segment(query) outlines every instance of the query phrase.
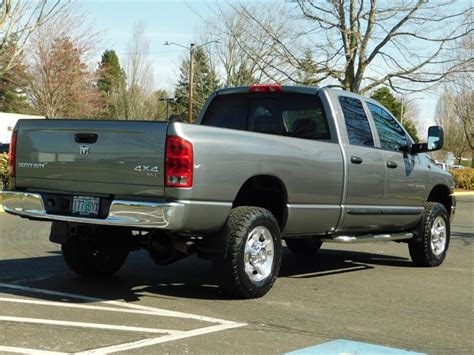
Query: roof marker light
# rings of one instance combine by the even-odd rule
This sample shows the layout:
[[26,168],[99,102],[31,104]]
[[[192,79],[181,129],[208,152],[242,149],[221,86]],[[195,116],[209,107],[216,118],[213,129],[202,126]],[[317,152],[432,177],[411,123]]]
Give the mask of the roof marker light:
[[264,93],[281,92],[281,85],[279,84],[255,84],[250,86],[249,91],[251,93]]

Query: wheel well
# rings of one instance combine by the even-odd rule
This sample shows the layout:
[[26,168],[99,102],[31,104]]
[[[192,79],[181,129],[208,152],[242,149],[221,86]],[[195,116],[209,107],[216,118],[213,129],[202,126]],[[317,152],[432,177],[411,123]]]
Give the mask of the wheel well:
[[427,201],[432,202],[437,202],[443,204],[448,212],[448,214],[451,214],[452,200],[452,198],[450,194],[450,191],[446,186],[442,185],[436,185],[432,190],[427,200]]
[[255,176],[246,181],[239,191],[233,203],[233,207],[246,206],[253,206],[265,208],[273,214],[277,221],[282,231],[286,222],[287,214],[286,204],[287,198],[286,188],[281,180],[273,176],[267,175],[258,175],[260,176]]

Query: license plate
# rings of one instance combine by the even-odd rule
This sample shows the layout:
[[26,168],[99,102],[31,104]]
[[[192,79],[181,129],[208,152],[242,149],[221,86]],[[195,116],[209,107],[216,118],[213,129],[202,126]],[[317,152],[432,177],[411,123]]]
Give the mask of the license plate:
[[90,216],[96,216],[99,214],[100,198],[81,196],[73,196],[72,214],[76,214]]

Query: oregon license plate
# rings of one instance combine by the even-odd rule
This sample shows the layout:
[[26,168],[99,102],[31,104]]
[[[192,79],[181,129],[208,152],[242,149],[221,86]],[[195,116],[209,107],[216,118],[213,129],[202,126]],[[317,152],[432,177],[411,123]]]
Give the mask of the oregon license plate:
[[72,214],[76,214],[90,216],[97,216],[99,213],[100,200],[99,198],[83,196],[74,196],[73,199],[72,210]]

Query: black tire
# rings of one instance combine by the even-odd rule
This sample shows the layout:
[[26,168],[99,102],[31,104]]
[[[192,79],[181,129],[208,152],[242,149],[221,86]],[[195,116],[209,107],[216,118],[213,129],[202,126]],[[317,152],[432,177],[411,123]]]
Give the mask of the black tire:
[[129,253],[128,249],[122,246],[94,246],[89,240],[76,238],[69,238],[62,246],[62,251],[64,259],[69,268],[76,273],[82,276],[91,277],[108,277],[114,274],[122,267]]
[[305,238],[291,238],[285,239],[286,247],[293,253],[298,255],[311,256],[315,256],[320,249],[323,242],[315,237],[307,237]]
[[[281,236],[278,224],[271,212],[263,208],[255,207],[237,207],[232,210],[221,233],[229,241],[225,254],[216,259],[215,264],[221,277],[220,284],[222,291],[231,297],[248,299],[261,297],[269,291],[277,278],[280,267],[282,253]],[[255,245],[258,250],[254,249],[254,254],[252,257],[250,250]],[[267,270],[261,273],[256,270]],[[272,256],[272,261],[267,257]],[[272,246],[268,243],[272,240]]]
[[[446,257],[447,252],[450,240],[450,224],[448,212],[442,203],[427,202],[424,207],[424,211],[422,219],[419,225],[415,231],[415,238],[410,240],[408,244],[411,258],[415,265],[422,267],[433,267],[441,265]],[[444,244],[438,236],[432,233],[433,227],[439,226],[443,228],[442,223],[444,223]]]

